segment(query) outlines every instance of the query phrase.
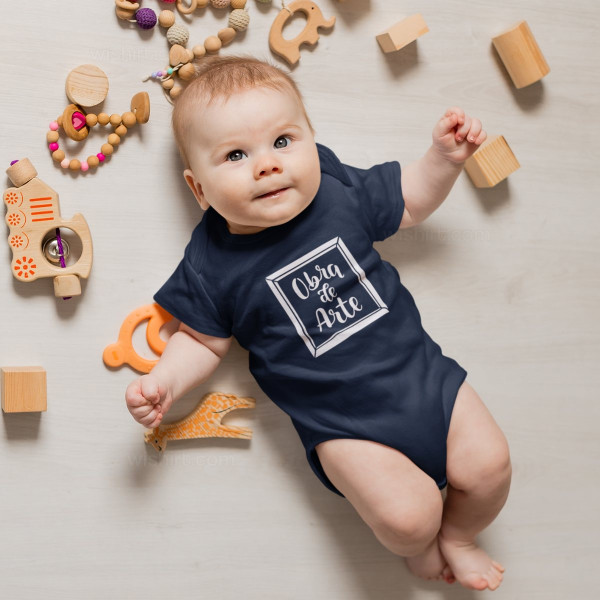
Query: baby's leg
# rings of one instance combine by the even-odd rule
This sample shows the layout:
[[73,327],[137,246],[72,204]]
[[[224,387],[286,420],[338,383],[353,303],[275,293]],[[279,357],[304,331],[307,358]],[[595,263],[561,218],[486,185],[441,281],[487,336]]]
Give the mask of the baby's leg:
[[324,470],[331,481],[346,497],[382,544],[395,554],[408,558],[407,562],[411,571],[424,578],[439,579],[447,564],[438,547],[438,534],[441,523],[443,505],[441,493],[434,481],[402,453],[395,449],[377,442],[355,439],[333,439],[317,444],[316,450]]
[[447,473],[448,485],[439,540],[441,550],[457,580],[464,586],[475,589],[495,589],[501,584],[503,568],[475,544],[475,536],[494,520],[507,499],[511,476],[511,464],[506,438],[473,388],[465,381],[459,390],[451,418],[447,442]]

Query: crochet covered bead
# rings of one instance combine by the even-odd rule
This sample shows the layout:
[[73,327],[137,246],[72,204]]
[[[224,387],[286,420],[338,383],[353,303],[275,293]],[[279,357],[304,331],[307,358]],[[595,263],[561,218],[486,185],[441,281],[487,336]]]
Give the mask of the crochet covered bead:
[[228,26],[231,27],[237,31],[244,31],[248,26],[250,18],[249,14],[246,10],[242,9],[235,9],[230,13],[229,17]]
[[176,24],[171,26],[168,30],[166,35],[168,41],[171,45],[178,44],[182,46],[186,45],[189,39],[189,32],[187,28],[181,25]]
[[218,9],[227,8],[230,4],[230,0],[210,0],[211,3],[213,7]]
[[136,11],[135,16],[136,21],[139,27],[144,30],[151,29],[156,25],[157,19],[155,12],[149,8],[143,8]]

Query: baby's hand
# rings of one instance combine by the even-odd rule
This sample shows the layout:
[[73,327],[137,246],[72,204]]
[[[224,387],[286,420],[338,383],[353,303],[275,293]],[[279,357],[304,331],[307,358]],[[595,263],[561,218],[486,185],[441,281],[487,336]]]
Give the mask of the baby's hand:
[[169,410],[173,402],[173,398],[170,389],[160,383],[154,375],[151,373],[141,377],[130,384],[127,388],[125,395],[127,406],[129,411],[137,422],[151,429],[158,427],[163,417]]
[[479,119],[470,117],[459,107],[452,107],[447,110],[445,115],[438,122],[434,128],[432,136],[434,148],[445,158],[455,163],[462,163],[474,153],[478,147],[487,137],[486,132],[482,129],[482,125]]

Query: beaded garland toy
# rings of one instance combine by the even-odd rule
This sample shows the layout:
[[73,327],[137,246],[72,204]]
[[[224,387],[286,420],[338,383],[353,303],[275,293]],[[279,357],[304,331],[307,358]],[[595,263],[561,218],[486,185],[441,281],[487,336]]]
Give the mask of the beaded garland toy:
[[[66,93],[71,102],[56,120],[50,123],[46,138],[53,159],[65,169],[84,172],[103,163],[130,128],[137,123],[145,123],[149,120],[150,106],[149,97],[146,92],[140,92],[133,96],[129,110],[121,115],[101,113],[97,115],[93,113],[86,113],[83,107],[90,107],[98,104],[105,99],[108,91],[108,79],[102,70],[93,65],[82,65],[72,70],[67,77],[66,86]],[[88,156],[87,160],[69,159],[65,157],[65,152],[59,148],[59,132],[61,128],[68,137],[78,142],[87,138],[91,128],[98,124],[104,126],[110,124],[114,129],[97,154]]]
[[[249,22],[249,15],[245,8],[246,0],[210,0],[211,5],[218,9],[231,8],[227,27],[219,30],[217,34],[206,38],[202,44],[196,45],[190,50],[185,48],[189,38],[189,31],[184,25],[176,24],[174,11],[167,9],[161,11],[158,16],[151,8],[139,8],[140,3],[127,0],[115,0],[116,15],[121,19],[136,23],[142,29],[152,29],[157,23],[166,30],[166,36],[171,48],[169,52],[169,66],[162,70],[155,71],[143,81],[153,79],[160,80],[164,91],[171,98],[176,98],[184,88],[174,84],[176,75],[183,81],[188,81],[194,77],[195,71],[192,61],[203,57],[207,52],[212,53],[218,52],[222,46],[231,42],[239,32],[247,29]],[[177,10],[183,15],[191,15],[197,8],[204,8],[209,4],[209,0],[190,0],[189,4],[185,4],[183,0],[161,0],[171,4],[176,3]]]

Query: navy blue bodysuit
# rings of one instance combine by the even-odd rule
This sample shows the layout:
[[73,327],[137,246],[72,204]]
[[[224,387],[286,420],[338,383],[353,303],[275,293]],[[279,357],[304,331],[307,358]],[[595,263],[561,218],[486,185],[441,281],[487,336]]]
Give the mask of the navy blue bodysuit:
[[372,440],[400,450],[435,480],[440,489],[446,485],[446,441],[454,401],[467,373],[456,361],[442,354],[440,346],[424,331],[415,302],[393,266],[382,259],[372,244],[397,232],[404,209],[398,161],[391,161],[364,170],[343,164],[329,148],[317,143],[322,176],[318,193],[307,208],[287,223],[246,235],[229,233],[225,220],[210,207],[193,232],[181,263],[153,299],[193,330],[218,337],[234,336],[249,353],[249,369],[266,395],[288,414],[303,443],[310,466],[326,487],[343,497],[325,474],[314,447],[319,443],[335,437]]

